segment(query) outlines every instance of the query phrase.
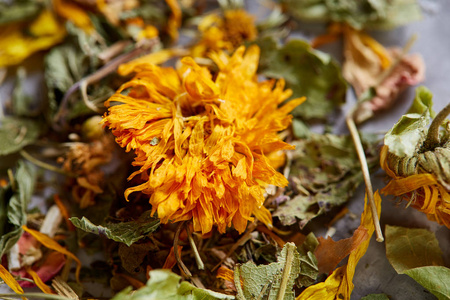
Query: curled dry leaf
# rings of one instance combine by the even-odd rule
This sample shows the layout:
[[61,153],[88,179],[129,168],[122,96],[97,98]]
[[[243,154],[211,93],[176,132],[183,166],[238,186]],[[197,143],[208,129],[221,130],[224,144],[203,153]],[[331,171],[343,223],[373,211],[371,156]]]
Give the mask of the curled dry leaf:
[[[366,195],[364,210],[361,217],[361,224],[359,228],[364,228],[367,232],[367,238],[360,243],[350,253],[347,265],[338,268],[323,282],[310,286],[299,295],[295,300],[304,300],[345,299],[349,299],[354,287],[352,282],[355,274],[356,265],[366,252],[369,245],[370,239],[376,229],[372,221],[372,212],[368,205]],[[374,196],[378,214],[379,216],[381,209],[381,198],[377,191]]]
[[366,34],[350,28],[344,28],[344,35],[345,39],[344,46],[344,50],[345,62],[343,66],[343,77],[352,84],[358,98],[362,96],[364,92],[371,88],[375,88],[375,95],[367,102],[361,105],[358,112],[356,114],[358,123],[365,121],[378,111],[386,109],[392,106],[399,94],[409,86],[415,85],[423,81],[425,77],[425,65],[422,57],[418,54],[412,54],[404,55],[400,49],[396,48],[386,49],[372,38]]
[[345,239],[340,240],[336,242],[331,239],[331,237],[326,238],[318,237],[319,245],[314,253],[318,261],[318,266],[321,273],[328,273],[332,272],[339,262],[360,245],[363,241],[367,240],[368,236],[368,231],[364,226],[360,225],[354,233],[352,237]]
[[[450,133],[449,128],[441,128],[450,110],[450,104],[441,111],[434,119],[429,128],[430,117],[433,116],[431,94],[426,88],[417,88],[416,97],[408,113],[402,116],[385,137],[385,145],[381,152],[380,162],[381,166],[391,178],[390,182],[381,190],[383,194],[393,195],[409,201],[409,205],[426,214],[428,218],[446,226],[450,229]],[[437,142],[432,138],[436,134]]]

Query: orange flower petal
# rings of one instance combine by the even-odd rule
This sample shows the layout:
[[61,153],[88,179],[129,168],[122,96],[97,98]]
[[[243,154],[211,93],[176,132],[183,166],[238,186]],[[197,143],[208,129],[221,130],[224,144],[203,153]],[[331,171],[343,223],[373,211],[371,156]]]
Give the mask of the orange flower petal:
[[[7,269],[4,268],[3,265],[0,264],[0,276],[3,281],[15,292],[18,294],[24,294],[24,292],[22,288],[19,284]],[[22,299],[26,299],[24,298],[22,297]]]
[[27,269],[27,273],[31,275],[36,285],[43,293],[48,294],[55,294],[50,287],[45,284],[38,275],[35,271],[28,267]]
[[422,187],[437,184],[437,179],[431,174],[426,173],[422,174],[417,174],[406,177],[407,178],[394,179],[389,182],[387,186],[382,189],[381,192],[386,195],[388,194],[392,195],[397,196],[413,191]]

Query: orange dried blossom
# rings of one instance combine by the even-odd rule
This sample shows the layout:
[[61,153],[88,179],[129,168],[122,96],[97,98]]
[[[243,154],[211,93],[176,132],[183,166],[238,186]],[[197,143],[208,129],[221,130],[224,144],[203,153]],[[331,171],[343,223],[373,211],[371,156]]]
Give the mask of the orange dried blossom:
[[278,106],[292,95],[291,90],[284,90],[285,80],[269,80],[258,82],[256,73],[260,51],[257,46],[251,46],[245,54],[245,48],[241,47],[230,57],[224,53],[215,53],[211,57],[220,70],[213,78],[208,69],[198,66],[190,56],[182,59],[182,66],[178,71],[171,68],[163,68],[152,64],[144,63],[135,66],[136,76],[122,86],[105,104],[109,108],[103,120],[116,137],[116,142],[128,151],[134,150],[136,157],[133,165],[139,167],[128,179],[139,175],[143,183],[124,192],[127,199],[132,192],[141,192],[148,195],[153,212],[165,223],[192,219],[195,232],[209,233],[214,225],[223,233],[231,225],[240,232],[244,231],[248,221],[252,221],[254,216],[271,226],[271,213],[263,207],[264,190],[267,185],[286,186],[288,181],[268,163],[267,154],[278,150],[294,148],[277,137],[277,132],[286,128],[291,122],[290,111],[302,102],[305,98],[292,100],[280,107]]
[[[450,104],[448,104],[434,119],[429,128],[423,132],[426,136],[423,136],[419,139],[414,152],[410,153],[406,151],[404,155],[399,156],[386,145],[382,148],[380,159],[381,166],[392,179],[382,190],[383,193],[400,197],[408,201],[416,209],[426,214],[429,219],[444,225],[450,229],[450,122],[445,118],[450,112]],[[423,96],[420,91],[426,96],[426,90],[423,88],[416,93],[415,105],[417,99]],[[408,140],[414,140],[415,136],[410,134]],[[397,143],[403,142],[402,146],[407,143],[398,138]],[[441,131],[440,129],[445,122],[446,128]],[[393,129],[399,131],[397,124]],[[415,114],[408,114],[409,118]]]
[[252,41],[256,38],[258,33],[254,21],[254,17],[242,9],[231,9],[225,11],[223,16],[212,14],[204,17],[198,27],[201,34],[201,39],[192,49],[192,54],[194,57],[203,56],[207,53],[212,51],[225,50],[231,51],[247,41]]
[[[380,160],[381,167],[385,170],[388,175],[392,178],[386,187],[381,190],[384,194],[397,196],[410,202],[411,206],[422,212],[427,214],[428,219],[435,221],[450,228],[450,196],[448,180],[448,166],[442,164],[448,164],[450,155],[450,140],[445,146],[441,147],[434,152],[430,151],[420,154],[416,157],[407,157],[399,160],[396,156],[388,151],[388,147],[384,146],[381,153]],[[442,170],[444,177],[436,173],[433,167]],[[448,158],[443,159],[443,155]]]

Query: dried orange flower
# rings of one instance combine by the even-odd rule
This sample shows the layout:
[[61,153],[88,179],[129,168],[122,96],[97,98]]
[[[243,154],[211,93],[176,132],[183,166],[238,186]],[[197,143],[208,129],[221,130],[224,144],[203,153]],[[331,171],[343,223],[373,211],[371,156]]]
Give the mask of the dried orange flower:
[[140,175],[143,184],[128,189],[124,194],[127,199],[132,192],[140,192],[149,195],[153,213],[157,212],[162,223],[193,220],[194,230],[209,233],[214,225],[223,233],[231,225],[240,232],[244,231],[248,221],[252,221],[254,216],[271,226],[271,213],[263,207],[264,190],[267,185],[285,186],[289,182],[270,165],[266,155],[275,151],[294,148],[277,137],[277,132],[286,128],[291,122],[290,111],[305,99],[295,99],[280,107],[281,103],[291,96],[291,90],[284,90],[285,80],[270,80],[258,82],[256,73],[260,49],[255,45],[246,51],[242,46],[230,57],[223,53],[215,53],[211,57],[219,68],[219,72],[213,77],[208,69],[198,66],[190,56],[182,59],[182,67],[177,71],[172,68],[164,68],[145,63],[135,66],[136,76],[120,88],[106,103],[109,108],[102,122],[111,128],[117,143],[129,151],[134,150],[136,154],[134,165],[140,168],[128,178]]
[[416,96],[408,114],[403,116],[400,120],[386,136],[385,141],[387,145],[383,147],[380,158],[381,166],[392,179],[382,191],[385,194],[399,196],[408,201],[414,208],[427,214],[428,218],[450,228],[450,122],[445,118],[450,112],[450,103],[436,115],[429,128],[426,128],[431,114],[431,100],[432,94],[425,87],[419,87],[416,92]]
[[[72,191],[72,197],[79,204],[81,209],[94,205],[96,196],[103,193],[104,174],[100,167],[109,163],[112,158],[112,152],[114,144],[110,136],[104,134],[98,124],[100,120],[95,117],[93,117],[83,124],[83,133],[91,142],[85,143],[78,142],[71,145],[63,161],[63,169],[68,172],[76,175],[76,183],[73,184]],[[85,129],[86,126],[90,128]]]
[[254,23],[254,17],[248,14],[245,10],[240,9],[226,10],[223,17],[214,14],[204,17],[199,25],[199,30],[202,36],[200,42],[194,46],[192,50],[193,56],[203,56],[210,51],[227,50],[231,51],[239,46],[244,42],[254,40],[257,36],[257,30]]
[[[384,146],[381,153],[381,166],[392,179],[381,191],[382,193],[401,197],[409,202],[416,209],[426,214],[429,219],[444,225],[450,229],[450,198],[449,183],[444,181],[449,179],[448,167],[440,164],[448,164],[450,155],[450,142],[447,142],[447,145],[438,148],[436,153],[430,151],[420,154],[416,157],[406,157],[399,160],[396,156],[388,151],[388,147]],[[438,168],[444,176],[435,173],[433,167]],[[439,158],[445,154],[446,159]]]

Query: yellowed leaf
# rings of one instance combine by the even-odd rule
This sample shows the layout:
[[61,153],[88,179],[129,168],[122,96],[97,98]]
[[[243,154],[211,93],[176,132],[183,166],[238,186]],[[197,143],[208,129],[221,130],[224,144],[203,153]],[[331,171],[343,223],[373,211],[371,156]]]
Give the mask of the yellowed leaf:
[[87,33],[91,33],[94,29],[93,25],[90,19],[88,14],[81,8],[74,3],[74,1],[57,0],[53,0],[53,5],[55,10],[57,14],[66,19],[72,22],[78,27],[82,29]]

